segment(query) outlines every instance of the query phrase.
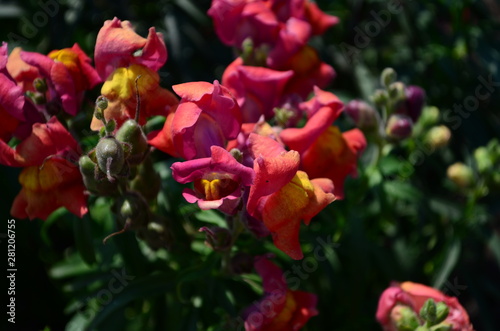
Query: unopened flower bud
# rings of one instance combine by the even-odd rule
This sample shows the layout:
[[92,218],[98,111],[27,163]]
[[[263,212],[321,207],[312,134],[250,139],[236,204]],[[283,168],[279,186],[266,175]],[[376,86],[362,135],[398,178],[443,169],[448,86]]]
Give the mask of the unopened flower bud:
[[438,302],[436,305],[436,324],[438,324],[444,321],[447,317],[449,313],[449,307],[443,302]]
[[149,150],[149,146],[145,135],[143,131],[141,126],[133,119],[129,119],[123,123],[116,133],[115,138],[120,141],[128,144],[131,146],[131,150],[127,160],[131,165],[136,165],[141,163],[144,159],[146,155]]
[[393,140],[399,141],[407,138],[411,136],[413,126],[413,122],[408,116],[400,114],[394,114],[390,116],[390,117],[387,123],[386,130],[387,137]]
[[352,100],[347,104],[345,109],[346,113],[354,122],[357,127],[363,130],[368,130],[376,128],[378,124],[378,114],[372,106],[365,102],[361,100]]
[[238,252],[231,258],[230,263],[230,267],[232,272],[236,274],[240,274],[251,273],[253,270],[254,262],[254,258],[250,255],[246,253],[242,252]]
[[97,145],[95,151],[98,167],[99,165],[100,170],[106,174],[109,181],[113,182],[114,180],[113,176],[118,175],[122,170],[124,166],[125,162],[124,152],[122,144],[113,137],[112,136],[108,136],[101,139]]
[[46,83],[44,79],[40,78],[37,78],[33,80],[33,86],[37,92],[39,92],[43,94],[47,92],[48,88]]
[[437,316],[436,304],[434,300],[432,299],[428,299],[424,304],[421,309],[420,312],[420,317],[426,321],[430,323],[430,325],[434,325],[436,324]]
[[405,104],[407,112],[407,115],[411,117],[415,123],[421,115],[425,100],[426,95],[424,90],[418,86],[411,85],[406,87],[405,91],[406,99]]
[[400,82],[395,82],[391,84],[390,84],[388,88],[388,90],[390,98],[396,101],[400,101],[405,99],[405,87],[404,83]]
[[432,146],[434,149],[441,148],[447,146],[449,141],[451,137],[451,132],[446,126],[442,125],[438,126],[436,126],[432,128],[427,132],[425,140],[430,144],[431,148]]
[[382,72],[380,78],[381,84],[386,87],[387,87],[396,80],[397,76],[397,75],[394,69],[389,67],[390,68],[385,68]]
[[160,189],[161,183],[161,179],[159,175],[155,170],[152,162],[150,157],[146,157],[142,163],[135,167],[132,167],[132,169],[136,168],[136,176],[130,177],[134,179],[130,182],[130,186],[133,190],[141,193],[147,201],[154,200],[157,196]]
[[116,209],[117,219],[119,223],[126,227],[130,229],[137,229],[142,227],[146,227],[149,220],[148,214],[149,212],[149,207],[147,203],[141,195],[137,192],[129,191],[124,194],[116,203]]
[[108,134],[110,134],[115,130],[116,126],[116,121],[114,119],[110,119],[106,124],[105,129]]
[[97,164],[93,162],[89,156],[84,155],[79,158],[79,168],[82,175],[82,178],[85,186],[89,192],[96,195],[105,196],[115,195],[117,192],[117,182],[112,182],[104,180],[98,180],[96,177],[96,171],[99,171]]
[[439,110],[438,108],[434,106],[429,106],[431,107],[424,107],[424,108],[421,115],[419,119],[419,123],[420,123],[424,126],[431,126],[436,124],[439,120]]
[[449,167],[447,170],[447,177],[452,181],[458,186],[464,188],[470,187],[473,183],[474,179],[474,175],[472,169],[466,165],[460,162],[457,162]]
[[243,154],[239,149],[235,148],[234,148],[232,149],[231,149],[230,153],[237,161],[241,163],[243,159]]
[[413,309],[407,306],[397,304],[391,311],[390,318],[397,330],[414,330],[420,325],[419,320],[416,314]]
[[386,104],[389,98],[389,97],[386,91],[384,90],[379,89],[375,91],[372,97],[373,102],[379,107],[384,107]]
[[474,158],[476,162],[479,173],[485,173],[493,169],[493,161],[489,152],[487,148],[485,147],[478,147],[474,152]]
[[99,110],[104,111],[108,106],[108,100],[107,98],[103,96],[99,96],[96,101],[96,108],[101,109]]
[[203,227],[198,230],[206,233],[206,239],[205,243],[209,246],[216,251],[222,251],[226,250],[230,248],[231,240],[231,234],[229,230],[225,228],[219,227],[214,227],[210,228],[206,227]]

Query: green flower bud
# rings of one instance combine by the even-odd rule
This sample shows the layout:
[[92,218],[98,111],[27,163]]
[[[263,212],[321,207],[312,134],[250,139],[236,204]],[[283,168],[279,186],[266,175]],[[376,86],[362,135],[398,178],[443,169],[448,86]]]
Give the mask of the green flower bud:
[[232,149],[231,149],[230,153],[237,161],[241,163],[243,159],[243,154],[239,149],[235,148],[234,148]]
[[400,82],[393,82],[388,88],[389,95],[391,99],[398,101],[403,101],[406,97],[405,91],[405,87],[404,83]]
[[432,299],[428,299],[424,304],[421,309],[420,312],[420,317],[426,321],[431,325],[435,325],[437,320],[437,313],[436,304],[434,300]]
[[116,206],[117,219],[120,224],[122,224],[124,228],[126,227],[133,230],[141,228],[146,227],[149,221],[149,206],[143,197],[138,192],[128,191],[117,201]]
[[106,129],[107,134],[110,134],[115,130],[116,126],[116,121],[113,119],[112,119],[108,121],[105,126],[105,131]]
[[397,330],[414,330],[420,325],[418,317],[411,307],[406,306],[397,304],[391,311],[390,317],[392,322]]
[[33,80],[33,86],[37,92],[39,92],[43,94],[47,92],[48,88],[45,80],[41,78],[37,78]]
[[387,103],[389,99],[389,96],[385,90],[384,90],[379,89],[375,91],[372,97],[372,99],[375,104],[376,105],[381,108],[385,106],[386,106]]
[[438,126],[436,126],[430,129],[427,133],[425,138],[428,143],[435,149],[441,148],[447,146],[449,141],[451,137],[451,132],[446,126],[442,125]]
[[478,170],[481,173],[485,173],[489,171],[493,168],[493,164],[492,159],[488,150],[486,147],[478,147],[474,152],[474,158],[476,162]]
[[439,113],[440,113],[438,108],[434,106],[429,106],[431,107],[425,107],[423,110],[421,115],[419,119],[419,123],[420,123],[424,126],[431,126],[436,124],[439,120]]
[[149,146],[145,135],[140,125],[133,119],[129,119],[123,123],[116,133],[115,137],[120,141],[129,144],[131,147],[130,153],[127,159],[130,165],[135,165],[139,164],[143,161],[149,150]]
[[438,302],[436,305],[436,324],[438,324],[444,321],[447,317],[449,313],[449,307],[443,302]]
[[95,195],[106,196],[116,195],[117,191],[118,183],[105,180],[100,180],[96,178],[96,171],[100,171],[96,163],[94,163],[90,157],[84,154],[79,160],[79,166],[83,181],[85,186],[89,192]]
[[108,99],[102,95],[98,97],[96,101],[96,109],[103,111],[108,107]]
[[112,136],[108,136],[101,139],[97,145],[95,150],[97,162],[100,170],[105,173],[109,181],[112,182],[115,180],[113,176],[117,176],[123,169],[125,164],[124,152],[122,144],[113,137]]
[[474,175],[472,169],[466,165],[460,162],[457,162],[449,167],[447,170],[447,177],[452,181],[458,186],[462,188],[466,188],[472,186],[474,179]]
[[389,67],[390,68],[385,68],[382,72],[380,78],[381,84],[386,87],[387,87],[396,80],[397,76],[397,74],[394,69]]
[[146,157],[142,163],[136,167],[131,167],[136,169],[136,174],[130,184],[131,189],[141,193],[147,201],[152,201],[156,198],[160,189],[161,183],[161,179],[159,175],[155,170],[152,162],[150,157]]

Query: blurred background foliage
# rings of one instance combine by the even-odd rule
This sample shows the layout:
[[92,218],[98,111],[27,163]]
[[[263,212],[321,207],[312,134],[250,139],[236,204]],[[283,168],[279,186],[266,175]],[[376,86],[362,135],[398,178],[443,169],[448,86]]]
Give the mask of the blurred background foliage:
[[[427,103],[440,109],[442,123],[451,128],[452,136],[449,147],[428,153],[418,134],[396,148],[374,167],[365,159],[360,162],[359,178],[347,180],[345,200],[332,203],[300,235],[308,258],[320,238],[326,241],[330,238],[337,244],[326,249],[327,259],[300,281],[300,289],[319,294],[319,315],[307,323],[306,330],[378,330],[374,316],[379,295],[393,281],[411,280],[437,287],[449,295],[456,296],[468,311],[476,330],[499,330],[500,321],[500,199],[498,187],[489,187],[485,196],[483,180],[472,155],[475,149],[500,136],[500,84],[495,85],[489,98],[480,102],[478,109],[451,121],[454,107],[475,94],[481,77],[500,83],[500,3],[494,0],[472,1],[404,1],[404,13],[390,16],[390,22],[352,56],[346,57],[342,45],[355,46],[356,34],[375,18],[372,14],[387,10],[388,1],[318,1],[319,8],[342,19],[341,23],[312,41],[324,60],[336,69],[337,77],[330,88],[345,101],[368,97],[378,85],[378,76],[384,67],[394,67],[403,82],[421,86],[427,91]],[[40,330],[47,326],[52,330],[79,330],[84,328],[106,330],[207,330],[236,329],[234,322],[241,310],[259,297],[259,277],[250,275],[230,276],[220,271],[221,256],[203,245],[204,236],[196,231],[207,222],[224,224],[224,218],[215,212],[200,212],[181,198],[181,186],[170,177],[169,167],[175,160],[161,153],[154,153],[155,165],[162,178],[162,190],[155,208],[169,221],[173,238],[169,250],[152,251],[131,232],[116,237],[103,246],[101,238],[116,230],[110,203],[107,199],[91,199],[91,213],[81,221],[62,209],[45,221],[16,221],[16,263],[18,267],[16,290],[17,327],[21,330]],[[132,21],[138,33],[145,36],[149,27],[154,26],[164,34],[169,54],[167,65],[159,71],[163,87],[190,81],[220,79],[225,66],[235,57],[233,51],[218,40],[206,13],[211,3],[207,0],[116,1],[104,0],[31,0],[27,1],[0,1],[0,39],[8,41],[10,50],[15,46],[43,53],[70,46],[76,41],[91,56],[96,36],[104,21],[115,17]],[[285,271],[303,267],[302,261],[292,261],[267,241],[261,242],[244,233],[238,240],[238,250],[254,255],[272,251]],[[17,181],[19,170],[0,166],[2,181],[1,215],[9,215],[10,206],[20,187]],[[475,170],[473,189],[457,188],[446,176],[447,167],[458,160],[470,166]],[[133,278],[107,301],[102,291],[116,275],[113,270]],[[44,10],[40,3],[52,3],[56,8],[45,24],[29,27]],[[87,97],[90,105],[98,94],[97,89]],[[340,125],[352,125],[345,118]]]

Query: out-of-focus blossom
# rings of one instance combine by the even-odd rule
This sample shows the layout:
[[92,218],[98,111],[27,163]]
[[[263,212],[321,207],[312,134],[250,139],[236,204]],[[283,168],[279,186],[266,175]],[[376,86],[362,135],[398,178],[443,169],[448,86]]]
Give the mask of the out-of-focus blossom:
[[316,310],[317,298],[315,294],[301,291],[295,291],[288,289],[282,270],[264,256],[256,258],[254,265],[257,271],[263,280],[264,296],[259,302],[249,307],[244,311],[245,325],[245,331],[293,331],[300,330],[307,322],[312,317],[317,315],[318,311]]
[[96,69],[103,81],[106,80],[111,73],[116,69],[120,67],[128,67],[135,64],[146,66],[152,71],[156,71],[164,65],[167,59],[167,50],[161,33],[157,33],[154,27],[150,27],[148,37],[144,38],[135,33],[131,23],[128,21],[122,21],[115,17],[114,19],[105,21],[103,26],[99,32],[97,37],[94,55]]
[[[158,74],[144,66],[135,64],[128,67],[122,67],[117,69],[110,75],[101,88],[101,94],[108,99],[108,105],[103,113],[106,120],[114,119],[118,127],[129,118],[135,118],[137,103],[136,95],[139,94],[141,107],[138,122],[140,125],[144,125],[149,117],[156,115],[161,115],[166,116],[173,106],[177,105],[178,101],[174,94],[159,85],[160,81]],[[91,130],[99,130],[103,125],[102,121],[94,117],[91,123]],[[137,82],[138,92],[136,89],[136,79],[140,76]]]
[[413,123],[410,117],[406,115],[400,114],[392,114],[387,122],[386,127],[386,133],[387,137],[393,140],[398,141],[403,140],[411,136],[413,128]]
[[[18,85],[9,72],[7,67],[11,58],[7,53],[7,44],[4,42],[0,48],[0,123],[3,123],[0,127],[0,140],[8,142],[13,135],[21,139],[26,138],[31,132],[32,123],[42,122],[43,118],[38,112],[33,104],[28,101],[24,94],[23,87]],[[30,67],[26,64],[28,68]]]
[[422,88],[418,86],[411,85],[405,87],[404,92],[405,100],[401,104],[396,113],[404,114],[410,117],[414,123],[418,120],[422,112],[425,101],[426,96],[425,92]]
[[402,305],[409,307],[418,314],[425,302],[429,299],[433,299],[436,303],[443,302],[449,307],[449,313],[442,323],[451,326],[451,330],[456,331],[474,331],[470,322],[468,314],[455,297],[450,297],[435,289],[421,284],[410,282],[404,282],[400,284],[396,283],[385,290],[380,297],[377,310],[376,317],[378,321],[386,331],[398,331],[394,317],[398,314],[393,314],[392,311]]
[[227,67],[223,75],[222,84],[228,88],[235,96],[241,109],[243,123],[254,123],[258,121],[263,114],[266,120],[274,116],[273,109],[277,106],[283,95],[284,88],[289,80],[293,75],[293,71],[277,71],[262,67],[244,66],[241,58],[238,58]]
[[299,230],[302,219],[307,226],[311,219],[327,205],[335,200],[332,181],[325,178],[310,180],[305,172],[298,171],[299,161],[299,154],[295,151],[286,152],[280,144],[270,138],[251,133],[248,142],[254,160],[255,181],[251,187],[247,204],[248,213],[253,217],[262,221],[273,237],[274,245],[294,259],[301,259],[303,255],[299,241]]
[[174,91],[182,98],[174,114],[169,115],[162,130],[155,136],[150,136],[150,144],[167,153],[181,156],[187,160],[211,156],[211,146],[218,146],[225,147],[228,141],[237,137],[241,129],[242,120],[240,108],[232,95],[227,88],[214,81],[213,85],[207,82],[192,82],[173,86]]
[[279,23],[275,15],[269,8],[264,1],[230,0],[213,0],[207,15],[211,16],[214,22],[216,32],[221,41],[227,45],[241,48],[243,41],[248,38],[251,39],[253,46],[257,47],[263,44],[267,44],[272,45],[277,37],[279,29]]
[[194,182],[194,190],[188,188],[184,190],[183,195],[186,200],[191,203],[197,203],[201,209],[218,209],[228,214],[234,214],[238,206],[244,188],[249,186],[253,183],[254,173],[253,169],[245,166],[240,163],[228,152],[224,148],[217,146],[211,146],[211,157],[190,160],[183,162],[177,162],[172,165],[172,175],[175,180],[182,184]]
[[0,140],[0,164],[15,167],[24,167],[19,177],[22,188],[12,204],[11,213],[15,218],[46,219],[52,212],[60,207],[65,207],[74,214],[81,217],[87,212],[85,189],[78,166],[73,163],[78,161],[78,144],[70,134],[54,116],[49,122],[34,124],[32,134],[13,149],[4,142]]

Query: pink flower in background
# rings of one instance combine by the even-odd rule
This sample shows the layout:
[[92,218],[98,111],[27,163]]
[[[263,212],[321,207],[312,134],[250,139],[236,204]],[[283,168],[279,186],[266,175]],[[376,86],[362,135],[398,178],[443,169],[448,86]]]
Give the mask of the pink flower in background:
[[210,157],[191,160],[183,162],[177,162],[172,165],[172,175],[175,180],[182,184],[194,182],[194,190],[189,188],[184,190],[183,195],[186,200],[191,203],[197,202],[201,209],[218,209],[228,214],[234,214],[238,206],[244,188],[249,186],[253,183],[254,173],[253,169],[245,166],[238,162],[231,154],[221,147],[212,145]]
[[211,146],[218,146],[225,147],[228,141],[237,137],[240,132],[242,122],[240,108],[228,89],[214,81],[213,85],[207,82],[192,82],[173,86],[174,91],[182,98],[174,114],[166,122],[162,130],[155,135],[150,135],[150,144],[167,153],[175,149],[176,154],[188,160],[196,158],[211,157]]
[[318,315],[316,308],[317,302],[317,295],[302,291],[295,291],[288,289],[282,270],[264,256],[260,256],[255,259],[254,267],[262,278],[263,283],[264,295],[262,299],[257,303],[247,308],[244,313],[246,331],[291,331],[300,330],[307,322],[312,317]]
[[115,17],[114,19],[105,21],[103,26],[99,32],[97,37],[94,55],[96,69],[103,81],[106,80],[111,73],[117,68],[122,67],[127,67],[134,64],[144,65],[153,71],[157,71],[164,65],[167,60],[167,50],[161,33],[157,33],[154,27],[150,27],[148,37],[144,38],[135,33],[131,23],[128,21],[122,21]]
[[429,299],[433,299],[436,303],[443,302],[449,307],[449,313],[443,323],[449,325],[453,331],[473,331],[473,327],[470,323],[468,314],[456,298],[447,296],[438,290],[424,285],[407,281],[402,283],[395,283],[385,290],[380,297],[376,314],[376,317],[378,321],[386,331],[397,331],[394,318],[398,315],[392,312],[400,306],[410,307],[417,315],[424,304]]

